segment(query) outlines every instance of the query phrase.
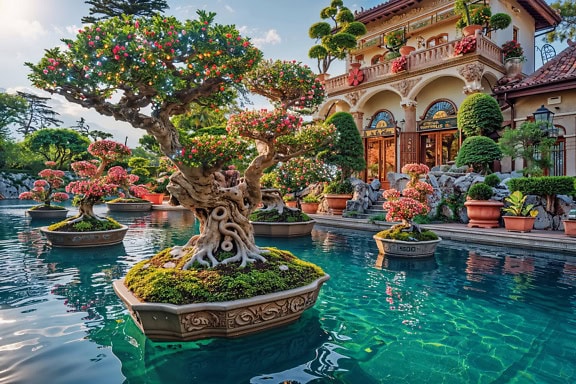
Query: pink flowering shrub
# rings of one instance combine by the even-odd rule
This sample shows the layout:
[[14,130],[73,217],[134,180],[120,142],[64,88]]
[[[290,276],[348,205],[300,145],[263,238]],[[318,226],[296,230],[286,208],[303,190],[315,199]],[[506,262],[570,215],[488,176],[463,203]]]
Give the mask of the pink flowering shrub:
[[403,226],[409,227],[411,221],[415,216],[428,213],[429,209],[428,200],[428,196],[434,191],[430,184],[420,181],[420,177],[428,173],[429,169],[426,165],[413,163],[405,165],[401,171],[409,175],[410,179],[402,193],[394,189],[390,189],[384,192],[384,196],[387,201],[383,204],[383,208],[388,211],[386,217],[386,221],[401,221]]
[[407,69],[407,58],[404,56],[400,56],[392,61],[391,69],[391,73],[397,73]]
[[57,190],[62,187],[63,182],[64,172],[60,170],[50,169],[57,164],[51,160],[44,163],[49,168],[42,170],[37,174],[42,178],[35,181],[31,190],[20,194],[18,199],[27,200],[33,200],[44,204],[42,206],[50,206],[51,202],[63,202],[69,198],[68,194]]

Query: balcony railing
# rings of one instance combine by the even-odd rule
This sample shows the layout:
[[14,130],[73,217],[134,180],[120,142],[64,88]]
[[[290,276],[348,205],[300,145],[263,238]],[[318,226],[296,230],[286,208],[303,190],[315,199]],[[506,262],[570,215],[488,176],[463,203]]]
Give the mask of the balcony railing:
[[[407,73],[412,72],[429,69],[432,71],[437,70],[437,66],[452,66],[449,60],[453,59],[455,63],[457,58],[454,55],[454,49],[458,39],[450,42],[427,49],[412,52],[407,58]],[[366,85],[376,81],[383,82],[396,80],[400,73],[394,74],[390,72],[392,61],[381,62],[371,66],[362,68],[364,75],[364,80],[362,85]],[[501,48],[483,35],[477,37],[477,46],[475,52],[467,54],[471,57],[482,57],[491,61],[499,65],[503,65]],[[328,95],[338,92],[347,91],[351,88],[347,81],[349,74],[344,74],[326,80],[325,87]]]

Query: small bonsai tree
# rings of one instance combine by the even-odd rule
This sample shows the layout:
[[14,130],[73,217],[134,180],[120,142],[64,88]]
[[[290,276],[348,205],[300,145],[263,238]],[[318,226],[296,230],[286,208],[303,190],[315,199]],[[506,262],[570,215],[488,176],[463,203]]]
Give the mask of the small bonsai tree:
[[467,192],[467,198],[471,200],[490,200],[494,193],[494,189],[487,184],[483,182],[479,182],[471,186],[470,187]]
[[366,162],[364,158],[364,150],[361,137],[352,115],[347,112],[337,112],[329,117],[326,121],[327,124],[332,124],[336,127],[337,133],[335,141],[331,150],[320,154],[320,157],[327,163],[338,167],[340,171],[340,182],[342,183],[352,176],[353,172],[363,171],[366,167]]
[[461,15],[461,17],[458,21],[456,26],[461,29],[466,26],[473,25],[481,25],[485,34],[495,30],[506,29],[510,24],[512,20],[508,14],[500,13],[492,14],[490,7],[484,3],[479,5],[477,1],[461,0],[456,0],[454,9],[457,14]]
[[461,104],[457,114],[457,124],[459,129],[466,137],[477,136],[490,136],[495,132],[500,129],[503,121],[503,116],[500,108],[495,98],[487,94],[481,93],[474,93],[467,96]]
[[345,59],[349,51],[357,47],[357,38],[363,35],[367,32],[366,27],[363,23],[354,21],[354,15],[348,8],[344,7],[344,2],[341,0],[331,0],[330,6],[323,8],[320,14],[322,20],[332,19],[333,25],[327,22],[319,22],[312,25],[309,29],[309,35],[312,39],[316,39],[318,43],[309,49],[308,56],[313,59],[317,59],[319,73],[327,73],[332,62],[337,59]]
[[50,202],[62,202],[69,199],[69,195],[59,190],[62,186],[64,181],[64,172],[60,170],[52,169],[57,164],[51,160],[44,163],[48,167],[37,174],[42,178],[35,181],[33,187],[30,191],[24,192],[19,195],[19,199],[26,200],[33,200],[42,204],[33,207],[30,209],[63,209],[63,207],[57,206],[52,206]]
[[456,166],[469,166],[476,172],[483,174],[487,174],[490,169],[490,165],[496,160],[500,160],[502,157],[502,151],[496,142],[489,137],[481,136],[472,136],[464,140],[456,158]]
[[555,139],[546,137],[545,133],[541,128],[540,124],[536,122],[523,122],[517,129],[506,128],[499,142],[500,147],[504,155],[512,157],[512,159],[521,158],[524,160],[524,168],[522,171],[523,176],[541,176],[544,169],[550,166],[550,155],[551,147],[555,144]]

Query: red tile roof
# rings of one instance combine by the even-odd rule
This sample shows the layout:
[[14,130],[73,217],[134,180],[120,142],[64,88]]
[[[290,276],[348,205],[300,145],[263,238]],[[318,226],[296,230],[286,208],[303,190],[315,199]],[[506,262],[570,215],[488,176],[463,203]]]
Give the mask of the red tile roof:
[[569,46],[549,61],[536,71],[522,80],[508,85],[497,86],[494,90],[495,95],[511,91],[522,90],[529,88],[547,86],[564,82],[576,80],[576,43],[569,41]]

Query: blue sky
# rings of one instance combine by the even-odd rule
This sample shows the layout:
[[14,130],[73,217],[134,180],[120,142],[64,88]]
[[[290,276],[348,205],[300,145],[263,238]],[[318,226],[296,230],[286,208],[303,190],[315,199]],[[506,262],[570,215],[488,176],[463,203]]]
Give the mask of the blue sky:
[[[221,0],[201,1],[167,0],[170,8],[167,12],[181,19],[195,19],[197,9],[203,9],[217,13],[216,21],[221,24],[233,24],[246,36],[250,37],[268,59],[297,60],[310,65],[313,70],[317,71],[316,62],[307,57],[308,50],[315,42],[308,37],[308,29],[312,24],[321,20],[319,14],[321,9],[329,4],[329,0]],[[37,62],[42,56],[45,49],[61,45],[60,38],[73,38],[81,24],[80,19],[88,13],[89,6],[80,0],[0,0],[0,88],[12,93],[17,90],[36,93],[42,96],[50,95],[32,87],[27,78],[28,71],[23,62]],[[80,117],[84,117],[91,127],[113,133],[116,140],[123,142],[127,136],[129,146],[137,146],[137,140],[144,132],[133,128],[128,125],[64,101],[62,97],[54,97],[52,103],[54,110],[60,113],[65,126],[73,125]],[[344,1],[351,10],[368,9],[383,2],[375,0]],[[332,74],[343,73],[343,64],[331,67]],[[263,101],[256,99],[254,107],[258,108],[264,105]],[[557,48],[558,52],[563,48]]]

